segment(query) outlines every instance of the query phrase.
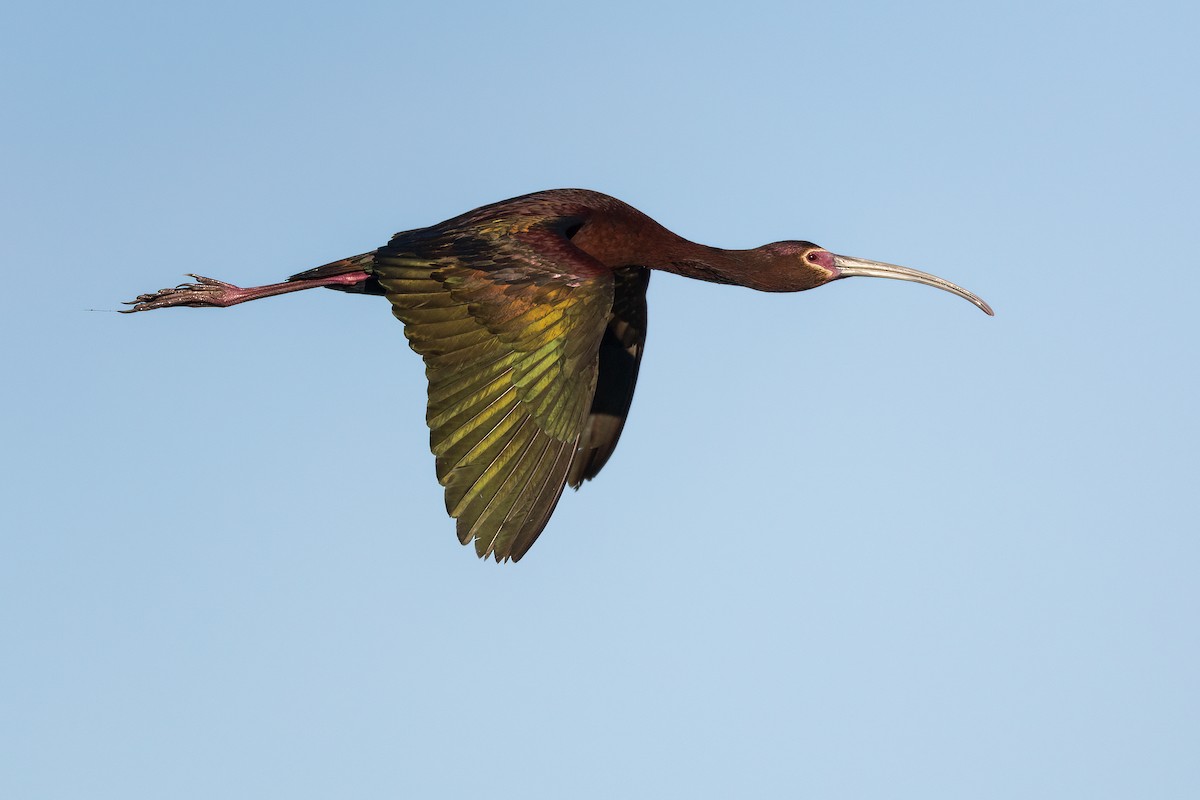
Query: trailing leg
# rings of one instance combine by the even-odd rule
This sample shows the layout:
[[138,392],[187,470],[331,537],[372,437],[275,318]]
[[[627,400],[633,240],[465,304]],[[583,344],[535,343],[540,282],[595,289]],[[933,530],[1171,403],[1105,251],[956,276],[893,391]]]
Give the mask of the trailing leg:
[[301,274],[281,283],[255,287],[242,288],[216,279],[190,274],[197,282],[184,284],[139,296],[126,304],[133,307],[122,311],[122,314],[176,306],[191,307],[225,307],[271,296],[320,287],[346,290],[372,280],[372,275],[361,268],[368,265],[372,254],[365,254],[326,265]]

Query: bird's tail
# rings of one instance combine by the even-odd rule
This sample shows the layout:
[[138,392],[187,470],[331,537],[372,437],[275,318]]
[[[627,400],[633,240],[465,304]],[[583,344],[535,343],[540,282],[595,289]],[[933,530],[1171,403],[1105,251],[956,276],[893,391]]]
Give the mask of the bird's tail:
[[[366,272],[372,275],[375,256],[375,251],[342,259],[292,275],[287,280],[288,282],[322,279],[353,272]],[[376,279],[373,277],[368,280],[349,285],[331,285],[324,287],[344,292],[383,295],[384,291]]]

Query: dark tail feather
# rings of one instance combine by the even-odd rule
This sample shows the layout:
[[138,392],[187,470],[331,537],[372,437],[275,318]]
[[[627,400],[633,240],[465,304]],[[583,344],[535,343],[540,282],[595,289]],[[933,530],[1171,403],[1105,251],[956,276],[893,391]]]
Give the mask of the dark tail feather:
[[[347,273],[363,271],[373,273],[375,251],[342,259],[292,275],[286,280],[290,282],[326,278]],[[352,285],[332,285],[324,288],[351,293],[359,293],[377,295],[385,295],[384,291],[376,278],[372,278]]]

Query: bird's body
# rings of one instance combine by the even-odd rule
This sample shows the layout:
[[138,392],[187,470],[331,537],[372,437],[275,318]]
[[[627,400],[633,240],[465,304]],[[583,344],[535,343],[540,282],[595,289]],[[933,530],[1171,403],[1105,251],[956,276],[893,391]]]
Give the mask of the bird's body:
[[651,269],[768,291],[799,291],[856,274],[915,280],[953,291],[992,313],[980,299],[941,279],[901,267],[837,256],[807,242],[782,242],[739,252],[706,247],[679,237],[627,204],[598,192],[569,189],[540,192],[485,206],[433,226],[399,233],[383,248],[294,275],[284,283],[245,289],[207,278],[137,298],[132,312],[171,306],[225,306],[315,286],[386,296],[413,349],[424,357],[429,387],[427,416],[438,478],[445,488],[447,511],[456,518],[461,542],[473,541],[480,556],[519,560],[539,536],[566,485],[578,486],[598,473],[613,451],[630,407],[646,334],[646,290]]

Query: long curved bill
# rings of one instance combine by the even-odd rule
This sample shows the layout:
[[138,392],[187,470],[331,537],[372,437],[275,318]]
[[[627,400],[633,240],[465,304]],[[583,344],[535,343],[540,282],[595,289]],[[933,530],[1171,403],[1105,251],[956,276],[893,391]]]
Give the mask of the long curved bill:
[[859,276],[886,278],[916,282],[944,290],[959,296],[969,301],[989,315],[994,316],[992,309],[984,300],[972,293],[942,278],[913,269],[891,264],[833,254],[833,265],[838,271],[837,278]]

